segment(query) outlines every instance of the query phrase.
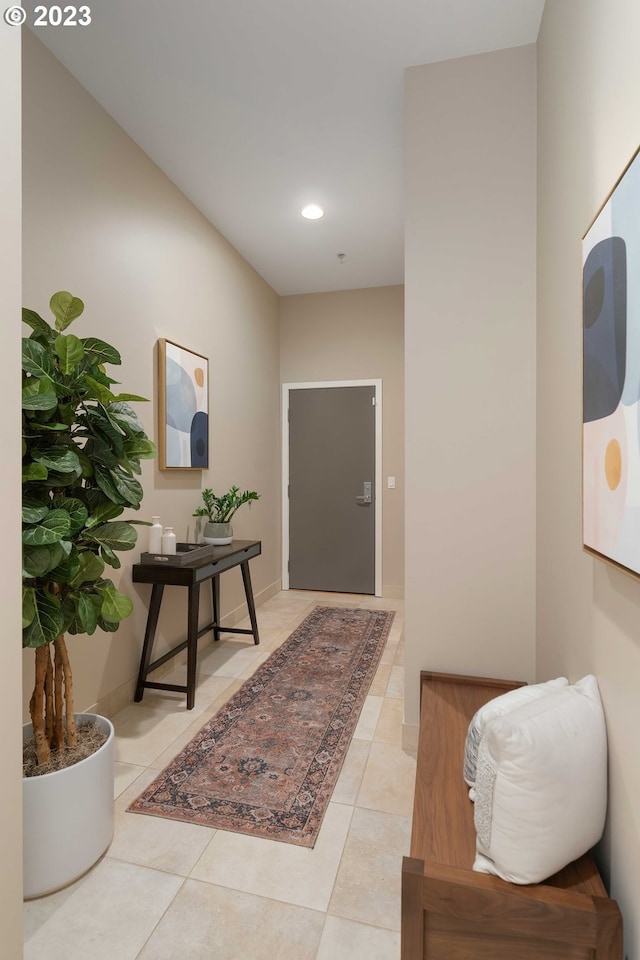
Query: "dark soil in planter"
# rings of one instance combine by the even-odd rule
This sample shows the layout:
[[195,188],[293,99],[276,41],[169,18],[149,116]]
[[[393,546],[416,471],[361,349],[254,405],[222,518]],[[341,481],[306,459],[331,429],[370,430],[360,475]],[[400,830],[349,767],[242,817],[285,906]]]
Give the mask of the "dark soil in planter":
[[44,766],[38,765],[36,757],[35,742],[33,738],[25,742],[23,746],[23,777],[33,777],[61,770],[70,767],[92,755],[105,743],[108,737],[108,732],[103,730],[93,721],[82,720],[76,723],[78,738],[78,743],[75,749],[65,748],[60,751],[52,751],[50,763]]

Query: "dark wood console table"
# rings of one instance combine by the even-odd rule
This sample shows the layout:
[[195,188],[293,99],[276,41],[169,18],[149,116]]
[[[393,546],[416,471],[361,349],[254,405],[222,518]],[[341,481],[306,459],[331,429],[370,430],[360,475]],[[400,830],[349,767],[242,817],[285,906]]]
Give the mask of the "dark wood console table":
[[[175,566],[139,562],[132,566],[132,578],[134,582],[153,584],[134,701],[141,702],[145,688],[185,692],[187,696],[187,710],[194,708],[198,638],[211,630],[215,641],[219,641],[221,633],[252,634],[255,644],[260,643],[248,561],[261,554],[261,542],[234,540],[230,545],[213,548],[213,554],[205,559]],[[164,589],[166,585],[188,587],[188,614],[187,639],[153,662],[151,657]],[[219,574],[240,565],[251,626],[251,629],[228,628],[219,626],[220,605]],[[146,680],[148,675],[180,652],[186,648],[188,652],[187,661],[187,686],[150,681]],[[210,623],[199,629],[198,624],[200,585],[211,579],[212,591],[213,618]]]

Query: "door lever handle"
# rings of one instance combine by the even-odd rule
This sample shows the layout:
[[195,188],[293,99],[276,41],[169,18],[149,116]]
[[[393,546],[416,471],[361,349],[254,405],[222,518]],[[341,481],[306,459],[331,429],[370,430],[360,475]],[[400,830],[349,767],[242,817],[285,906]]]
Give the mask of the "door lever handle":
[[363,495],[355,497],[357,504],[370,504],[372,501],[372,482],[364,482],[363,487]]

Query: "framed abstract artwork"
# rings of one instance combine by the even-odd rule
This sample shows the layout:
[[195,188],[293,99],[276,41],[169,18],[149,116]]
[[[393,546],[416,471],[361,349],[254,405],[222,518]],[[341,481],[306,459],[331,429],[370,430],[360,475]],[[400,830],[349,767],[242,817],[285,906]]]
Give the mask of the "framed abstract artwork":
[[583,544],[587,552],[640,576],[640,170],[639,150],[623,172],[583,239]]
[[158,343],[159,425],[159,465],[161,469],[206,469],[209,464],[208,412],[208,359],[167,339],[159,339]]

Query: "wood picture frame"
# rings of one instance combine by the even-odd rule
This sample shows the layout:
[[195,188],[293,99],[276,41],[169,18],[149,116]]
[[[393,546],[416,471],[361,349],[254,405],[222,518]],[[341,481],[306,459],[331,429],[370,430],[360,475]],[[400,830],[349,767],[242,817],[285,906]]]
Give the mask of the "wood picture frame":
[[159,468],[165,470],[199,470],[209,468],[209,407],[208,358],[168,339],[159,339],[157,344],[158,364],[158,436]]
[[582,439],[583,475],[583,548],[589,553],[637,577],[640,571],[640,148],[632,157],[585,234],[582,241],[583,412]]

